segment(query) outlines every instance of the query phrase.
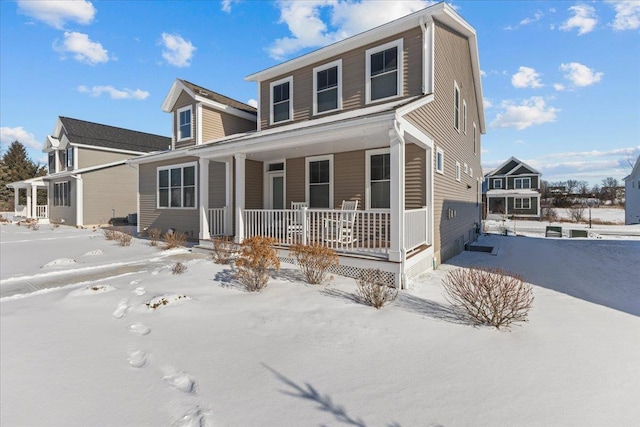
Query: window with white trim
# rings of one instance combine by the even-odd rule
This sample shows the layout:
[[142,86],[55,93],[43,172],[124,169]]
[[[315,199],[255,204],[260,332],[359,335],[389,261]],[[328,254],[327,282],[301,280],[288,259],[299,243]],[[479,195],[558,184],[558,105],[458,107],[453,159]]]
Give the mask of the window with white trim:
[[436,172],[443,174],[444,172],[444,153],[442,149],[438,148],[436,150]]
[[464,163],[464,173],[467,174],[468,174],[469,168],[468,169],[468,164],[466,163]]
[[68,170],[72,170],[74,167],[74,149],[73,147],[69,147],[66,151],[66,162],[67,162],[66,166]]
[[469,168],[469,176],[472,177],[473,177],[473,168]]
[[310,208],[333,208],[333,155],[328,156],[322,156],[306,158],[306,180],[307,198]]
[[502,179],[494,179],[493,182],[493,189],[502,189]]
[[162,167],[157,168],[158,187],[157,202],[157,208],[196,208],[196,202],[197,187],[196,182],[196,162],[192,163]]
[[178,129],[177,136],[177,140],[180,141],[190,139],[192,138],[192,106],[187,106],[177,110]]
[[270,119],[271,124],[289,121],[292,120],[293,114],[293,105],[292,101],[293,95],[293,77],[292,76],[270,83],[270,94],[271,98],[270,103]]
[[514,205],[515,209],[530,209],[531,203],[531,202],[530,198],[514,198]]
[[531,188],[531,182],[530,178],[514,178],[514,188],[517,189],[527,189]]
[[313,73],[313,86],[314,84],[313,101],[314,115],[339,110],[342,108],[342,78],[341,74],[342,66],[342,60],[338,60],[333,62],[314,68]]
[[402,94],[403,76],[402,64],[403,60],[403,38],[389,43],[366,50],[366,103],[398,97]]
[[466,100],[463,100],[462,109],[462,128],[465,135],[467,132],[467,109]]
[[460,163],[456,161],[456,165],[455,174],[456,180],[459,181],[461,180],[461,167]]
[[383,149],[371,150],[366,151],[366,165],[367,205],[367,209],[386,209],[390,208],[390,151],[387,147]]
[[61,149],[63,150],[58,150],[59,162],[59,163],[61,170],[65,170],[67,163],[67,153],[65,149]]
[[67,207],[71,206],[70,199],[70,181],[60,182],[54,183],[54,206],[61,206]]
[[56,164],[55,151],[48,153],[48,170],[49,174],[52,174],[56,172],[56,168],[55,166]]
[[477,152],[477,130],[475,122],[473,122],[473,151],[475,155]]
[[460,91],[456,81],[454,81],[454,128],[458,131],[460,131]]

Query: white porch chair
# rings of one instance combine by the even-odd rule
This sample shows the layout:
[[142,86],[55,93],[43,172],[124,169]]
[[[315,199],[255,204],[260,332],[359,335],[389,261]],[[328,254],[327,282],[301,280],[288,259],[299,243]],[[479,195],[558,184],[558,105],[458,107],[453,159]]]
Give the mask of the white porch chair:
[[324,228],[324,241],[334,243],[340,245],[345,245],[352,244],[356,239],[354,229],[358,204],[358,200],[352,201],[343,200],[341,208],[335,219],[325,219]]

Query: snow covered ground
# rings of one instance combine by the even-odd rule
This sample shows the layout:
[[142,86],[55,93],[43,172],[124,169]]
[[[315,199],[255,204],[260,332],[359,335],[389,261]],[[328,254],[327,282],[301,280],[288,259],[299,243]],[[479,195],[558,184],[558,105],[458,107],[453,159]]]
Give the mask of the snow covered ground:
[[[136,239],[130,248],[122,248],[91,231],[66,228],[29,230],[13,225],[0,226],[1,277],[0,322],[0,426],[76,426],[99,425],[138,426],[541,426],[640,426],[640,238],[566,239],[484,235],[480,243],[498,248],[497,255],[467,251],[413,282],[393,304],[378,311],[354,302],[355,281],[338,276],[326,286],[306,286],[295,266],[284,264],[261,294],[244,292],[234,281],[230,269],[184,249],[166,253]],[[503,332],[459,323],[442,295],[441,280],[450,269],[473,265],[502,267],[520,274],[533,286],[535,299],[529,322]],[[175,261],[183,261],[189,269],[182,275],[170,274]]]

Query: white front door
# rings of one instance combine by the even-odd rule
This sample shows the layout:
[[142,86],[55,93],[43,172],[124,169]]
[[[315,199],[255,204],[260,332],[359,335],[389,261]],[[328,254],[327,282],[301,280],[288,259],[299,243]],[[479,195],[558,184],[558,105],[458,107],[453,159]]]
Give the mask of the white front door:
[[269,209],[285,209],[285,197],[284,176],[284,172],[271,172],[269,175]]

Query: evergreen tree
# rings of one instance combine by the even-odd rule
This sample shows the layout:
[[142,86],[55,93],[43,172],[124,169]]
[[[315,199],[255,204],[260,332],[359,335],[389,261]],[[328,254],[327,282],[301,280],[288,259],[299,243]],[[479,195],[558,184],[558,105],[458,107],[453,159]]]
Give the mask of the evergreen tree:
[[[39,176],[44,176],[47,172],[45,166],[39,165],[28,157],[25,146],[16,140],[12,143],[4,154],[0,158],[0,210],[4,211],[9,210],[13,210],[14,201],[13,190],[6,187],[8,183],[19,181]],[[38,204],[46,204],[46,195],[42,191],[38,193]],[[26,204],[25,195],[21,195],[20,204]]]

